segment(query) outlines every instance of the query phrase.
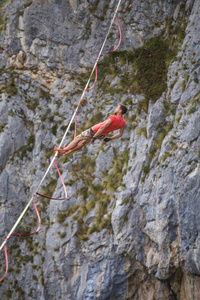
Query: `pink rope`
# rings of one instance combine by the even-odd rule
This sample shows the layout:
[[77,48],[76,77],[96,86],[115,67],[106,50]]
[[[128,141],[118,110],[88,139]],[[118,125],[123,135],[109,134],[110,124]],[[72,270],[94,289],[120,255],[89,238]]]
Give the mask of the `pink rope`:
[[[103,54],[100,55],[102,56],[115,52],[119,47],[121,43],[122,38],[122,34],[119,22],[116,14],[115,18],[116,17],[117,24],[119,31],[120,36],[118,45],[112,50],[107,53]],[[93,87],[87,88],[87,90],[91,90],[95,85],[97,81],[97,67],[96,65],[95,72],[95,77],[94,84],[91,86]],[[76,137],[77,127],[77,113],[76,111],[75,118],[75,123],[74,138]],[[122,12],[124,12],[131,7],[134,1],[135,0],[133,0],[126,9],[119,11],[117,11],[117,13]],[[79,106],[82,100],[81,98],[78,105]],[[97,60],[98,63],[100,57],[98,57]]]
[[135,0],[133,0],[127,8],[123,10],[119,11],[116,12],[124,12],[129,9],[132,5],[134,1]]
[[120,26],[119,22],[117,18],[117,17],[116,15],[116,19],[119,31],[120,35],[119,43],[118,44],[116,48],[107,53],[103,54],[101,54],[102,56],[105,55],[115,52],[119,47],[121,43],[122,35]]
[[[41,223],[41,219],[36,205],[33,197],[33,203],[38,219],[39,223],[37,228],[36,231],[35,231],[31,233],[23,234],[11,234],[11,236],[16,236],[20,237],[25,236],[30,236],[36,233],[40,230]],[[8,270],[8,256],[7,251],[6,244],[4,245],[4,249],[6,264],[6,268],[5,272],[3,276],[0,280],[0,282],[6,277]],[[5,241],[7,241],[8,238],[6,237]],[[34,198],[34,195],[33,196]]]
[[87,88],[87,90],[91,90],[95,85],[97,81],[97,65],[95,68],[95,80],[93,85],[91,86],[93,87]]
[[63,179],[58,167],[56,162],[54,158],[54,163],[56,167],[58,173],[63,186],[64,191],[65,195],[65,198],[55,198],[47,196],[37,192],[36,194],[45,198],[53,200],[66,200],[67,198],[67,192],[66,187],[64,183]]
[[0,283],[6,276],[8,271],[8,258],[6,244],[4,245],[4,249],[6,264],[6,270],[4,274],[0,279]]
[[[33,232],[25,234],[11,234],[11,236],[23,237],[24,236],[29,236],[33,235],[39,231],[41,226],[41,220],[40,215],[34,200],[34,197],[36,194],[43,197],[54,200],[66,200],[67,198],[67,190],[60,172],[55,160],[54,158],[54,162],[58,173],[62,183],[64,190],[65,196],[66,197],[61,199],[49,197],[41,194],[39,193],[34,194],[33,197],[33,203],[38,219],[38,225],[37,229]],[[6,277],[8,270],[8,256],[7,251],[6,244],[4,245],[4,249],[6,264],[6,269],[4,274],[1,279],[0,277],[0,282]],[[8,237],[6,237],[5,241],[7,241]]]

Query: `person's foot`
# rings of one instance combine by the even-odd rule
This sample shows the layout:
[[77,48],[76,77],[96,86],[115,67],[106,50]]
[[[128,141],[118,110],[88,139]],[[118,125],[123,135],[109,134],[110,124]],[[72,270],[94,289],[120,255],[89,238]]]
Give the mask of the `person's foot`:
[[63,149],[60,149],[56,144],[55,147],[55,152],[58,152],[58,155],[61,156],[63,152]]
[[66,150],[68,151],[63,151],[60,153],[58,154],[61,156],[66,155],[72,152],[72,150]]
[[54,151],[59,151],[60,149],[56,144],[54,148],[56,150]]
[[59,148],[56,144],[55,147],[55,151],[61,152],[65,151],[69,151],[67,149],[63,149],[66,147],[66,143],[61,150],[61,148]]

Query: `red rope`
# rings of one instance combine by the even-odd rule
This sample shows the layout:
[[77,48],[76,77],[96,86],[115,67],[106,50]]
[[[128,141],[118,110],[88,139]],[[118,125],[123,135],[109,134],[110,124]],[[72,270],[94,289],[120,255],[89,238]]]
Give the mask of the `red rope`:
[[123,10],[119,11],[116,12],[124,12],[129,9],[132,5],[134,1],[135,0],[133,0],[127,8]]
[[33,195],[33,203],[38,219],[38,221],[39,223],[37,228],[36,231],[35,231],[31,233],[23,234],[11,234],[11,236],[20,236],[18,237],[25,236],[30,236],[36,233],[40,230],[41,224],[41,220],[37,207],[35,203],[34,198],[35,195]]
[[[119,31],[120,36],[118,45],[112,50],[107,53],[99,55],[102,56],[115,52],[119,47],[121,43],[122,37],[122,35],[120,25],[116,14],[115,18],[116,17],[117,24]],[[97,81],[97,67],[96,65],[95,72],[95,77],[94,84],[91,86],[93,87],[87,88],[87,90],[91,90],[95,85]],[[77,127],[77,112],[76,110],[75,119],[75,123],[74,138],[76,137]],[[127,10],[131,7],[134,1],[135,0],[133,0],[126,9],[119,11],[117,11],[117,13],[121,12],[125,12]],[[78,105],[79,106],[82,100],[81,98]],[[100,57],[98,57],[97,60],[98,63]],[[61,151],[63,150],[58,150]],[[65,149],[64,151],[66,151]]]
[[93,85],[91,86],[93,87],[87,88],[87,90],[91,90],[95,85],[97,81],[97,65],[95,68],[95,80]]
[[0,282],[6,277],[8,270],[8,258],[6,244],[4,245],[4,249],[6,264],[6,270],[4,274],[0,280]]
[[55,198],[47,196],[37,192],[36,194],[45,198],[53,200],[66,200],[67,198],[67,192],[66,187],[63,180],[60,172],[55,160],[54,159],[54,163],[56,167],[58,173],[62,183],[65,194],[65,198]]
[[[36,192],[37,193],[33,195],[33,203],[38,219],[38,223],[39,223],[37,228],[34,232],[30,233],[22,234],[11,234],[11,236],[23,237],[24,236],[29,236],[33,235],[39,231],[41,226],[41,220],[40,215],[34,200],[34,197],[36,194],[40,196],[50,199],[55,200],[66,200],[67,198],[67,191],[65,185],[58,167],[55,160],[54,161],[55,165],[60,178],[64,189],[65,194],[65,198],[60,199],[56,198],[54,198],[47,196],[41,194]],[[4,245],[4,249],[6,264],[6,269],[4,274],[2,278],[0,278],[0,282],[4,279],[7,274],[8,270],[8,256],[7,251],[6,244]],[[8,238],[6,237],[5,241],[7,241]]]
[[103,54],[101,54],[102,56],[105,55],[115,52],[119,47],[121,43],[122,35],[120,26],[119,22],[117,18],[117,14],[116,16],[116,19],[119,31],[120,35],[119,43],[118,44],[116,48],[107,53]]
[[[36,231],[32,232],[33,233],[21,234],[11,234],[11,236],[16,236],[20,237],[25,236],[30,236],[36,233],[40,230],[41,223],[41,219],[36,205],[34,199],[35,194],[34,196],[33,194],[33,203],[38,219],[39,223],[37,228]],[[8,256],[7,251],[6,244],[4,245],[4,249],[6,264],[6,270],[3,276],[0,280],[0,282],[4,279],[7,274],[8,270]],[[7,238],[7,236],[5,240],[6,242]]]

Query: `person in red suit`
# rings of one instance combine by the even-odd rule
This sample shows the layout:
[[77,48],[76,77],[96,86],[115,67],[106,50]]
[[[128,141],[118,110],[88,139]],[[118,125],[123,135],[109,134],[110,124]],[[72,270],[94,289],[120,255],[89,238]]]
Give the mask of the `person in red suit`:
[[[116,107],[115,111],[115,115],[112,115],[107,118],[104,122],[97,124],[90,128],[84,131],[79,135],[69,144],[62,149],[57,146],[55,147],[55,151],[58,151],[59,155],[65,155],[75,151],[79,150],[86,144],[90,142],[94,144],[95,140],[99,139],[105,141],[103,142],[108,142],[114,139],[116,139],[122,136],[125,128],[126,123],[123,117],[121,116],[127,112],[127,108],[124,104],[120,104]],[[115,130],[119,130],[119,132],[111,137],[105,137],[111,132]]]

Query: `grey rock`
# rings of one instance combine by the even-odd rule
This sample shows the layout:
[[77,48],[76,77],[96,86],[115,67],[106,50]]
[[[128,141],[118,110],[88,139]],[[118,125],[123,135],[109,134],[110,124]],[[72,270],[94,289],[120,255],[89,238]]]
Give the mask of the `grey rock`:
[[[67,187],[68,197],[66,201],[51,201],[35,197],[42,221],[41,231],[29,239],[17,240],[13,237],[7,244],[12,268],[0,288],[2,295],[8,295],[8,290],[12,289],[11,299],[19,299],[21,295],[13,282],[24,290],[24,299],[134,299],[199,299],[199,212],[199,147],[200,143],[199,86],[199,1],[174,2],[140,1],[135,0],[130,11],[118,15],[123,37],[119,51],[136,49],[153,36],[161,34],[171,19],[173,24],[187,21],[186,34],[177,56],[177,61],[171,62],[168,70],[167,91],[154,104],[150,103],[148,113],[142,112],[136,116],[136,128],[132,128],[131,117],[136,111],[139,102],[146,98],[141,94],[104,94],[104,85],[86,93],[87,105],[80,105],[77,118],[78,130],[100,111],[105,119],[119,102],[129,103],[129,112],[125,117],[127,124],[123,137],[108,144],[95,143],[74,154],[56,159]],[[59,143],[64,130],[68,123],[81,96],[84,76],[95,61],[101,44],[105,36],[116,5],[116,1],[97,1],[80,3],[75,0],[67,2],[61,1],[51,2],[39,0],[31,2],[15,0],[9,2],[3,12],[7,17],[6,30],[1,32],[0,67],[19,64],[19,53],[22,49],[26,55],[20,70],[15,69],[0,75],[0,85],[4,85],[12,75],[19,94],[12,96],[2,90],[0,100],[1,129],[0,136],[0,234],[2,242],[39,184],[53,156],[54,145]],[[53,166],[38,190],[56,197],[63,197],[64,190]],[[32,204],[16,231],[38,228]],[[120,36],[115,23],[112,29],[112,35],[103,52],[109,52]],[[159,131],[163,122],[174,125],[158,143]],[[113,87],[118,86],[120,75],[109,74],[104,80]],[[35,136],[34,147],[20,155],[21,151],[26,148],[28,139],[31,134]],[[112,178],[116,192],[107,191],[107,184]],[[90,200],[94,200],[94,207],[81,214]],[[138,128],[147,128],[147,137],[138,133]],[[64,142],[69,143],[74,133],[70,130]],[[82,160],[87,156],[92,162],[92,166]],[[38,98],[39,104],[32,108],[34,98]],[[75,212],[71,211],[76,204],[82,206]],[[41,89],[51,97],[41,97]],[[63,214],[63,220],[58,223],[58,214]],[[84,236],[89,229],[94,229],[98,230]],[[156,150],[153,155],[149,153],[156,144]],[[85,189],[88,193],[87,199],[82,195]],[[122,73],[130,66],[126,63]],[[103,185],[103,191],[97,189]]]
[[157,100],[157,102],[151,106],[150,105],[148,119],[147,134],[148,138],[151,138],[153,133],[154,132],[155,132],[159,125],[163,122],[165,114],[165,112],[163,102],[164,101],[161,97],[161,99]]

